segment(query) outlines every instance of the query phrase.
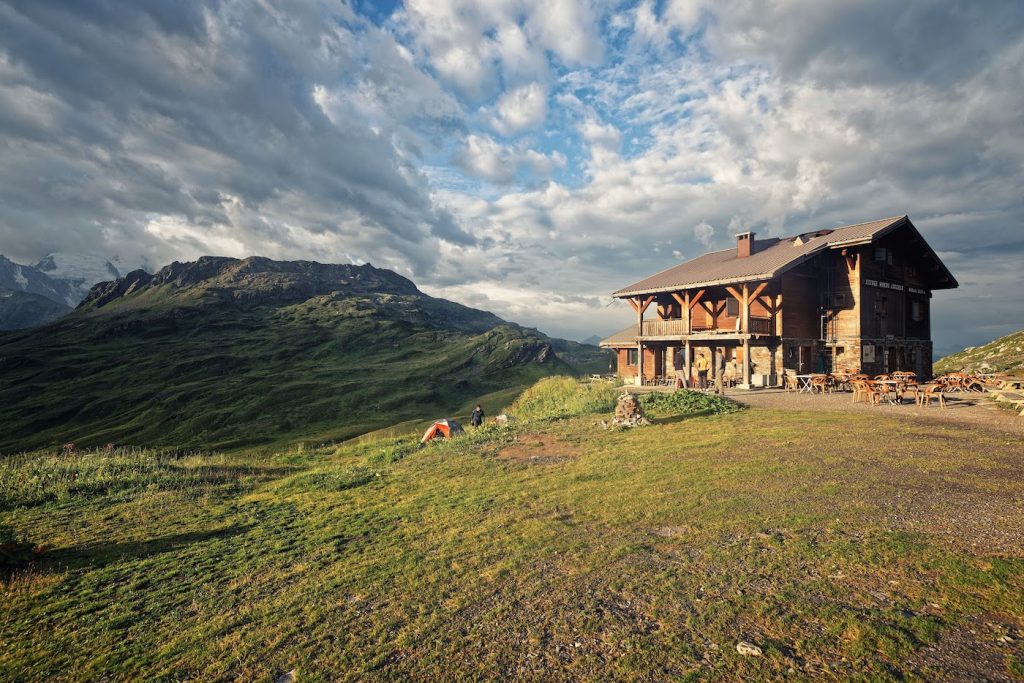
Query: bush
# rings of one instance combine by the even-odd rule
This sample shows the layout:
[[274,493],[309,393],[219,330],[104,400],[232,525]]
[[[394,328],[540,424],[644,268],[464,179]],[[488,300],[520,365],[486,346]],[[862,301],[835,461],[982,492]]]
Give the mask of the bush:
[[664,415],[695,414],[718,414],[731,413],[743,410],[743,406],[726,398],[716,395],[683,389],[670,393],[654,392],[642,394],[640,400],[642,408],[647,411]]
[[525,422],[561,418],[598,412],[604,412],[613,410],[617,393],[614,385],[602,383],[583,384],[570,377],[558,376],[542,379],[520,395],[508,410],[518,420]]

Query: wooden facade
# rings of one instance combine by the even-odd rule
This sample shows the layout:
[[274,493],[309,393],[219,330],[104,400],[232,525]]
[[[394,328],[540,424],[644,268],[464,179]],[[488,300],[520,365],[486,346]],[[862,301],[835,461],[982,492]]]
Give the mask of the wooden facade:
[[724,351],[728,373],[745,386],[779,385],[783,375],[833,371],[878,373],[909,369],[926,378],[932,373],[931,300],[933,290],[956,287],[957,283],[906,216],[874,222],[759,242],[751,232],[738,236],[736,249],[707,254],[612,294],[630,303],[636,323],[602,342],[603,347],[617,349],[619,376],[636,382],[679,376],[690,378],[697,355]]

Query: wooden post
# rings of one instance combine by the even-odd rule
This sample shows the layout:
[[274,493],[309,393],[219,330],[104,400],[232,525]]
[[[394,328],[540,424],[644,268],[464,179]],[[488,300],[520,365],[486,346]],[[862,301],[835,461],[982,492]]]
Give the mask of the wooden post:
[[743,341],[744,356],[742,368],[743,372],[743,382],[748,389],[750,386],[751,375],[750,370],[750,349],[749,338],[745,338]]
[[742,287],[742,298],[740,302],[742,317],[742,330],[745,335],[750,333],[749,321],[750,313],[750,305],[748,284],[744,283]]
[[776,301],[774,307],[775,326],[776,330],[776,336],[781,339],[783,335],[783,325],[782,308],[783,302],[781,292],[776,297]]
[[691,347],[689,338],[685,339],[684,366],[686,381],[686,385],[689,389],[692,375],[691,370],[691,362],[690,358],[691,354]]
[[644,373],[644,350],[642,341],[638,341],[638,361],[637,368],[638,372],[635,384],[641,386],[643,385]]

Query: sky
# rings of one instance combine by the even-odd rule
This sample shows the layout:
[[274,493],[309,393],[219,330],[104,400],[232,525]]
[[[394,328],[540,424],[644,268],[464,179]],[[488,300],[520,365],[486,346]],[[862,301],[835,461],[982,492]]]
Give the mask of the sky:
[[29,263],[52,251],[93,253],[152,268],[209,254],[366,263],[397,270],[427,291],[569,339],[608,334],[632,322],[631,309],[610,292],[708,250],[729,247],[743,230],[769,238],[907,213],[961,283],[960,289],[935,293],[933,335],[939,355],[1024,328],[1019,282],[1024,248],[1024,4],[1018,0],[833,1],[807,0],[409,0],[405,2],[306,0],[0,0],[0,254]]

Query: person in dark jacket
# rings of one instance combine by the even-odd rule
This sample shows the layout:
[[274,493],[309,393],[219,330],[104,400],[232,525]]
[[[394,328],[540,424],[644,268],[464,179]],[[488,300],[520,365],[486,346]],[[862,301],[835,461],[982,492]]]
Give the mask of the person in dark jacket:
[[478,404],[471,413],[470,418],[471,425],[475,427],[479,427],[483,424],[484,414],[482,407]]

